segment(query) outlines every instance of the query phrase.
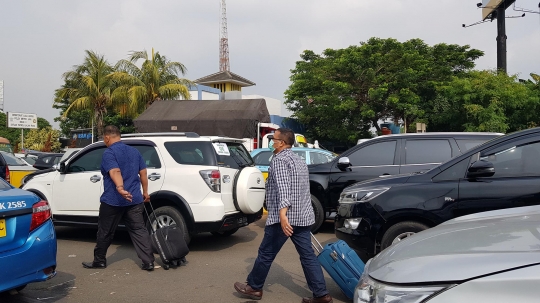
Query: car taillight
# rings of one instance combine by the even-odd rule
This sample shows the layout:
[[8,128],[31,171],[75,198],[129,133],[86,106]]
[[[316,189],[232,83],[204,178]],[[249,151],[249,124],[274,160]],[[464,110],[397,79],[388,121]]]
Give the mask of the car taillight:
[[50,218],[51,218],[51,211],[48,202],[44,201],[41,201],[33,205],[33,210],[30,231],[32,231],[44,223]]
[[7,165],[4,167],[6,167],[5,176],[6,176],[5,180],[9,183],[10,183],[10,171]]
[[201,176],[205,181],[211,190],[215,192],[221,192],[221,179],[220,172],[217,170],[203,170],[199,172]]

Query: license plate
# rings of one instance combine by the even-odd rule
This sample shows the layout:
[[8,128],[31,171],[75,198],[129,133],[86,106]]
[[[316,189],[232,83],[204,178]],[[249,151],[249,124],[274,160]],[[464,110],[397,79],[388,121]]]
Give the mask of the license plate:
[[0,237],[5,237],[7,235],[6,228],[5,219],[0,219]]

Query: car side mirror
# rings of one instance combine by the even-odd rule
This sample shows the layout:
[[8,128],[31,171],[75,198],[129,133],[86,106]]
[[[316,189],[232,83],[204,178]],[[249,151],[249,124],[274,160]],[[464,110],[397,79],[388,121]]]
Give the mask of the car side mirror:
[[59,165],[57,164],[55,165],[60,173],[64,174],[66,171],[66,167],[65,162],[60,163]]
[[350,161],[348,157],[342,157],[338,159],[337,167],[341,170],[344,171],[349,167],[351,166]]
[[495,173],[495,169],[493,163],[485,160],[481,160],[474,162],[469,168],[467,174],[467,178],[471,179],[485,177],[490,177],[494,175]]

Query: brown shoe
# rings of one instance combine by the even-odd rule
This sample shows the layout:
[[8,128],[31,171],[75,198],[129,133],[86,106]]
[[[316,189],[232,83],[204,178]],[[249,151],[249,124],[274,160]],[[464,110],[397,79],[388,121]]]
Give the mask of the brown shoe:
[[234,285],[234,287],[238,293],[253,300],[259,300],[262,298],[263,292],[262,290],[256,290],[250,287],[249,285],[236,282]]
[[313,297],[309,298],[305,297],[302,299],[302,303],[332,303],[333,301],[333,299],[328,294],[322,297],[317,297],[319,298]]

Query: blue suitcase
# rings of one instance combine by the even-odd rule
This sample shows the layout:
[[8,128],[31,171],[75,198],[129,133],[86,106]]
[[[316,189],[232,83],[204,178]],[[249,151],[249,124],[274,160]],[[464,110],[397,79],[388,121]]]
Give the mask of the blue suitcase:
[[321,265],[338,285],[348,298],[353,299],[355,289],[364,270],[365,265],[355,252],[342,240],[328,244],[323,248],[319,241],[312,235],[313,238],[317,244],[312,243],[315,249],[318,253],[317,257]]

